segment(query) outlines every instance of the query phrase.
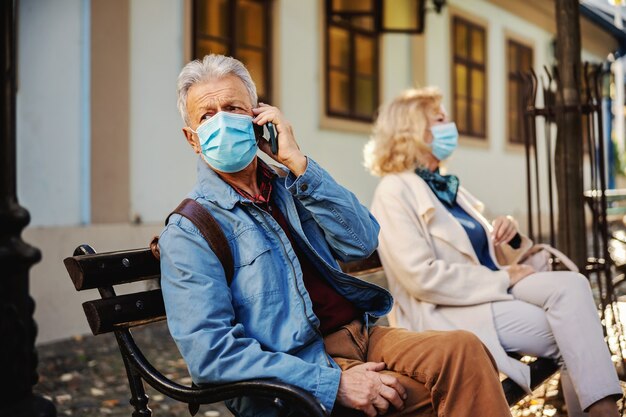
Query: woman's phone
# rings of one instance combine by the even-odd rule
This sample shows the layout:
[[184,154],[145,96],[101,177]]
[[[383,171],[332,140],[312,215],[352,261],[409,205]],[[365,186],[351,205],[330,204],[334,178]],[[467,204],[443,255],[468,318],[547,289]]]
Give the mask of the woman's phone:
[[[268,121],[264,126],[253,124],[255,133],[257,140],[262,140],[269,141],[271,151],[275,156],[278,152],[278,136],[272,123]],[[265,131],[267,130],[269,138],[270,139],[266,138]]]

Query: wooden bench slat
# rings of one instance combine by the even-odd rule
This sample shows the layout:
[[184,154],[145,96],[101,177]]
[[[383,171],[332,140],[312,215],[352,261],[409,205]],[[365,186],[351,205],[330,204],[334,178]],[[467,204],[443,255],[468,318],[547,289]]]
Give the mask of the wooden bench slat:
[[340,265],[343,272],[350,274],[364,275],[378,270],[382,270],[382,264],[377,251],[376,251],[367,258],[356,261],[348,262],[340,262]]
[[156,278],[160,277],[160,263],[152,254],[148,247],[139,249],[68,257],[63,261],[77,291],[78,290],[93,289]]
[[165,310],[161,290],[153,290],[90,301],[83,303],[83,308],[93,334],[96,335],[110,332],[115,330],[134,327],[140,325],[158,321],[165,319]]

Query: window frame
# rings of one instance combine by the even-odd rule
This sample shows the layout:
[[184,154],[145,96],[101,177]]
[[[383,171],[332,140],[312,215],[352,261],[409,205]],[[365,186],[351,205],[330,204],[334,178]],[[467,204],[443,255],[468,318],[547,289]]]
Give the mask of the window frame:
[[[456,12],[450,14],[451,18],[450,29],[451,82],[452,90],[451,94],[452,98],[451,113],[454,120],[458,120],[457,107],[457,89],[456,66],[458,64],[462,65],[467,69],[466,92],[469,92],[466,97],[468,109],[465,121],[470,130],[461,130],[459,127],[459,134],[463,137],[473,140],[477,144],[487,143],[489,135],[488,98],[488,30],[487,23],[475,18]],[[472,31],[476,30],[481,32],[483,37],[483,49],[484,53],[483,62],[479,63],[472,61],[471,56],[471,32],[468,32],[467,41],[467,53],[469,58],[458,57],[456,53],[456,38],[457,22],[462,24]],[[483,75],[483,96],[482,133],[477,132],[472,129],[472,119],[471,106],[473,99],[471,95],[472,88],[471,73],[472,70],[480,70]]]
[[[524,137],[521,137],[519,141],[513,141],[511,135],[512,122],[510,116],[509,105],[509,101],[511,97],[511,92],[509,89],[509,82],[516,78],[515,74],[520,71],[519,65],[513,73],[509,60],[509,49],[512,45],[516,50],[516,60],[519,64],[520,52],[521,50],[525,49],[530,52],[530,67],[534,69],[534,55],[535,51],[534,46],[531,42],[522,40],[518,37],[507,35],[505,39],[505,49],[504,53],[505,61],[506,97],[505,99],[507,111],[506,128],[506,145],[512,147],[519,147],[524,146]],[[518,116],[520,121],[518,123],[524,123],[524,110],[518,106],[517,111],[520,112]],[[523,87],[519,83],[520,79],[517,79],[518,83],[518,96],[522,91]]]
[[[379,16],[377,16],[377,0],[372,0],[372,8],[369,12],[353,13],[351,15],[363,15],[372,19],[372,29],[368,30],[340,22],[332,22],[332,16],[339,13],[333,11],[333,0],[325,0],[324,5],[323,45],[324,97],[324,115],[329,118],[362,123],[373,123],[377,107],[380,105],[381,73],[379,58],[380,54],[380,35],[377,29]],[[337,69],[331,67],[330,58],[330,32],[333,27],[348,31],[349,52],[347,77],[349,81],[348,90],[348,112],[342,112],[331,109],[330,75],[332,71]],[[356,112],[356,91],[357,71],[355,41],[356,36],[363,36],[370,39],[373,45],[372,58],[372,80],[374,85],[372,93],[373,107],[371,116],[365,116]]]
[[[204,39],[216,41],[222,43],[226,46],[227,51],[226,55],[230,55],[237,59],[241,60],[237,52],[239,48],[239,41],[237,38],[237,12],[240,4],[240,0],[228,0],[228,20],[229,30],[227,39],[201,34],[199,31],[199,3],[204,0],[192,0],[191,9],[191,59],[196,59],[203,58],[196,55],[196,51],[198,39]],[[263,6],[264,14],[263,18],[264,22],[264,32],[265,41],[263,47],[257,47],[250,45],[246,45],[246,48],[258,51],[265,54],[263,66],[264,74],[265,95],[259,95],[258,100],[261,102],[272,103],[273,91],[272,61],[273,51],[273,37],[272,23],[274,7],[274,0],[245,0],[250,2],[259,3]]]

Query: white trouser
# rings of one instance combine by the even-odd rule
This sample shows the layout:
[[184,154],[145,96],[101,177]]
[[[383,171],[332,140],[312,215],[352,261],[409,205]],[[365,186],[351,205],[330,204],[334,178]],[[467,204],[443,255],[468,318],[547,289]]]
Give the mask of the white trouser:
[[623,394],[606,344],[588,280],[580,274],[566,271],[535,273],[523,279],[512,288],[511,293],[516,299],[492,303],[492,307],[495,325],[500,342],[506,351],[535,356],[548,357],[562,360],[563,366],[568,372],[562,372],[562,385],[570,416],[584,415],[581,410],[586,409],[595,402],[608,396]]

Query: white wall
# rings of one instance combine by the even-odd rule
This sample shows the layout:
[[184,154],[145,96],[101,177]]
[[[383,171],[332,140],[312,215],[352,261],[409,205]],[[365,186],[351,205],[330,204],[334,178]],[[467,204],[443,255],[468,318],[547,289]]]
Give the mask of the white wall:
[[131,214],[140,216],[143,222],[162,222],[167,214],[177,205],[191,188],[195,180],[195,157],[181,134],[182,122],[176,108],[176,83],[178,74],[183,65],[183,0],[132,0],[130,16],[131,32],[130,105],[131,111],[130,120],[131,156],[130,161],[131,183]]
[[73,225],[81,223],[81,175],[81,155],[82,149],[81,128],[85,112],[81,102],[81,76],[81,24],[82,0],[60,0],[52,2],[33,0],[22,0],[19,7],[17,121],[17,189],[19,202],[29,210],[32,218],[31,225]]
[[[25,230],[23,237],[25,241],[41,250],[43,256],[42,261],[33,266],[30,273],[30,294],[36,302],[34,317],[38,327],[38,333],[36,341],[39,344],[90,332],[81,304],[85,301],[99,299],[97,290],[76,291],[62,262],[64,258],[71,256],[74,250],[79,244],[88,243],[98,252],[102,252],[147,247],[151,237],[160,231],[161,225],[146,225],[136,226],[128,224],[96,225],[81,227],[30,227]],[[145,284],[140,283],[130,286],[135,290],[144,288]],[[119,295],[129,290],[121,291],[117,288]]]

